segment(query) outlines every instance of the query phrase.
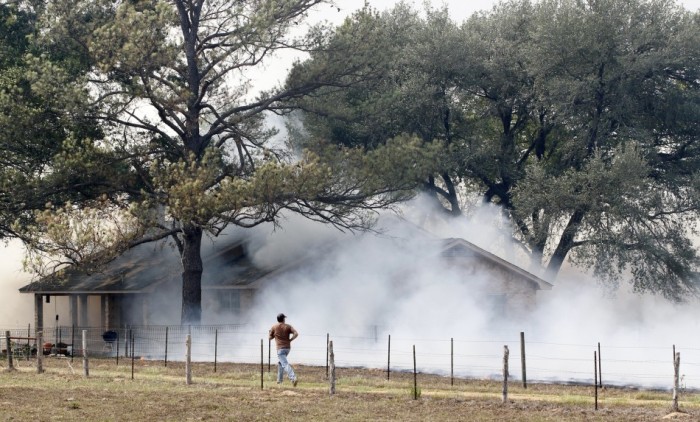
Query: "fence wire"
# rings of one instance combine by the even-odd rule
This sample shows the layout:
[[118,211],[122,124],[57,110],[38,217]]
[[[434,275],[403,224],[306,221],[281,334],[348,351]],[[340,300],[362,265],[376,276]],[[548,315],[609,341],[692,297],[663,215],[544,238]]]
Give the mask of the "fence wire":
[[[202,326],[127,326],[111,329],[111,337],[102,327],[80,327],[60,326],[43,328],[43,343],[37,346],[35,334],[30,327],[0,330],[0,348],[4,357],[7,351],[5,335],[8,331],[11,339],[10,351],[15,356],[29,358],[40,351],[45,355],[72,357],[83,355],[110,358],[133,357],[156,361],[185,361],[185,342],[188,335],[192,338],[191,360],[195,362],[265,363],[276,366],[275,343],[267,339],[267,334],[242,324]],[[419,372],[465,378],[502,379],[503,346],[509,346],[510,379],[521,382],[523,365],[520,339],[516,332],[511,339],[459,339],[389,337],[373,326],[368,329],[366,336],[335,336],[331,333],[304,334],[295,341],[290,359],[293,363],[316,366],[327,366],[327,339],[333,340],[336,367],[374,368],[389,371],[405,372],[413,370],[413,346],[416,351],[416,365]],[[577,344],[540,341],[531,341],[524,344],[527,382],[556,382],[593,383],[593,351],[600,349],[599,359],[601,384],[671,389],[673,378],[673,350],[681,354],[681,370],[684,388],[700,389],[700,349],[655,345],[633,345]],[[81,343],[85,331],[86,347]]]

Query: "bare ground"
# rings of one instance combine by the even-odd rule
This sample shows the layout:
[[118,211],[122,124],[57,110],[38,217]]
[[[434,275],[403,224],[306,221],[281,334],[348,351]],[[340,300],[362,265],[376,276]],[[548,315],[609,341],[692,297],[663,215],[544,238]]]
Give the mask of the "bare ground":
[[413,391],[413,374],[395,373],[387,380],[386,372],[378,370],[337,368],[336,395],[330,396],[325,367],[295,367],[301,379],[296,389],[287,381],[281,385],[276,385],[274,373],[259,365],[219,363],[215,371],[212,363],[193,363],[193,384],[185,385],[184,363],[171,363],[135,360],[132,374],[131,362],[96,359],[90,360],[90,377],[84,378],[81,359],[49,358],[44,361],[45,373],[37,374],[33,361],[17,361],[15,371],[0,370],[0,421],[32,420],[39,421],[186,421],[190,420],[233,421],[268,421],[283,420],[328,421],[617,421],[700,420],[700,393],[683,393],[680,404],[682,413],[674,414],[670,411],[671,392],[609,388],[599,391],[599,410],[594,410],[593,387],[540,384],[531,384],[525,389],[517,383],[509,384],[509,401],[502,404],[502,383],[497,381],[456,379],[453,386],[449,378],[424,374],[418,374],[419,398],[415,401]]

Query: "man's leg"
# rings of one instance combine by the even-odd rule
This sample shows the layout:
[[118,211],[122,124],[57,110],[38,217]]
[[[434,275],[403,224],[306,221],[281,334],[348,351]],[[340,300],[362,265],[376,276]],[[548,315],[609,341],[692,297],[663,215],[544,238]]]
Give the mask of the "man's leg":
[[[278,352],[278,358],[280,363],[280,367],[284,369],[287,373],[289,379],[293,382],[296,380],[296,377],[292,367],[288,364],[287,356],[291,349],[280,349]],[[281,376],[278,371],[278,381]]]
[[286,356],[281,356],[280,351],[280,350],[277,351],[278,355],[277,376],[277,382],[278,384],[282,383],[283,379],[283,373],[284,369],[283,368],[282,360],[283,358],[286,363]]

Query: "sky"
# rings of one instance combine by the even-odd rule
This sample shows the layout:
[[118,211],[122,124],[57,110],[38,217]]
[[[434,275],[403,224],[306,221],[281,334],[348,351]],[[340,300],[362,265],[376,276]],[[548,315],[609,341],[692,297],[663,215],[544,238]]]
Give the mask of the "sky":
[[[535,339],[540,341],[540,355],[546,354],[549,349],[598,341],[619,346],[621,353],[618,361],[655,361],[657,345],[661,354],[671,354],[664,349],[675,341],[685,341],[685,348],[700,352],[700,342],[690,339],[689,333],[697,333],[700,313],[691,307],[675,307],[655,297],[631,295],[625,290],[614,295],[581,287],[585,275],[572,272],[559,280],[548,300],[526,325],[530,329],[539,328]],[[346,255],[337,257],[333,264],[339,269],[335,285],[313,286],[330,297],[348,295],[346,302],[335,303],[334,310],[340,312],[334,315],[312,312],[314,304],[306,300],[303,293],[298,290],[287,292],[294,303],[284,303],[275,298],[260,304],[261,319],[268,314],[272,315],[281,307],[286,306],[295,324],[305,326],[304,333],[315,332],[319,335],[331,328],[341,330],[339,326],[318,326],[318,321],[340,320],[354,318],[353,304],[362,303],[373,306],[372,312],[392,300],[390,293],[379,277],[374,287],[376,301],[366,301],[365,293],[352,283],[353,275],[342,270],[358,265],[357,250],[377,250],[376,256],[381,256],[382,246],[361,243]],[[20,295],[17,289],[27,283],[30,276],[21,271],[22,250],[17,242],[12,241],[6,245],[0,244],[0,328],[26,327],[29,322],[33,322],[33,307],[31,295]],[[451,0],[443,2],[433,1],[433,8],[446,4],[456,22],[461,21],[476,11],[490,8],[496,2],[488,0],[475,1]],[[463,226],[453,227],[447,233],[454,237],[460,233],[477,243],[495,236],[489,229],[495,221],[463,221]],[[354,10],[363,6],[365,0],[337,0],[340,11],[325,5],[311,19],[326,19],[336,24]],[[436,292],[427,290],[403,303],[392,303],[392,310],[398,316],[409,318],[413,309],[435,305],[423,301],[422,297],[435,299]],[[443,340],[460,329],[459,324],[447,324],[435,329],[441,323],[427,320],[419,324],[423,337],[442,336]],[[263,238],[274,239],[277,245],[295,241],[292,237],[300,231],[266,233]],[[394,324],[396,336],[417,337],[415,331],[408,332],[398,323],[399,319],[386,320]],[[397,3],[391,0],[375,0],[368,3],[381,11]],[[696,373],[689,373],[689,385],[700,387],[700,363],[694,363],[697,367]],[[679,3],[692,10],[700,9],[700,0],[687,0]],[[480,314],[469,311],[462,316],[470,321],[484,321]],[[275,66],[266,78],[273,78],[283,74],[282,67]],[[381,262],[371,260],[360,263],[368,268],[381,268]],[[451,300],[460,296],[461,290],[453,284]],[[644,379],[627,380],[622,376],[619,381],[646,384]],[[513,326],[509,335],[511,339],[523,327]],[[314,231],[303,224],[298,224],[304,233]],[[661,376],[646,374],[653,377],[647,384],[653,384]],[[470,307],[468,303],[451,303],[455,307]],[[445,314],[447,318],[459,321],[459,316]],[[561,362],[548,362],[553,365],[565,365],[565,359]],[[668,321],[674,321],[674,329],[668,329]],[[575,375],[576,370],[569,367],[565,370]],[[409,2],[421,8],[422,2]],[[637,345],[632,349],[625,349],[630,345]],[[642,356],[638,351],[650,352]],[[614,351],[607,349],[608,357]],[[538,353],[537,344],[532,348]],[[700,362],[700,355],[694,359]],[[647,369],[638,372],[647,373]]]

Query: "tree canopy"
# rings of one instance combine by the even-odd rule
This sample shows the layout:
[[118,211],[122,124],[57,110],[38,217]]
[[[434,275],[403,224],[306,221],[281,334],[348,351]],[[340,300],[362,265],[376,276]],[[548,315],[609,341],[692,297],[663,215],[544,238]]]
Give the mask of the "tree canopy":
[[[68,264],[94,269],[134,245],[170,238],[176,245],[182,261],[182,322],[197,323],[201,317],[202,237],[219,235],[229,224],[247,228],[276,220],[286,210],[345,229],[366,229],[375,210],[391,207],[423,190],[447,216],[458,216],[479,202],[497,203],[511,223],[514,238],[538,265],[543,263],[553,276],[567,259],[613,282],[629,276],[637,290],[659,292],[675,300],[698,292],[698,257],[695,244],[700,182],[698,140],[700,116],[700,17],[671,3],[652,0],[512,0],[457,24],[445,8],[417,11],[403,3],[382,14],[366,6],[336,28],[319,25],[296,37],[292,31],[321,0],[50,0],[0,4],[0,161],[0,238],[20,237],[34,250],[28,262],[40,272]],[[285,82],[262,92],[251,89],[258,72],[278,51],[291,49],[308,55],[295,63]],[[291,146],[267,120],[274,114],[290,116],[303,124],[290,130]]]
[[[382,14],[367,12],[362,19],[374,19],[383,30],[375,42],[377,51],[387,51],[376,61],[382,71],[366,83],[300,100],[306,130],[337,144],[373,147],[399,133],[415,134],[426,142],[443,144],[438,170],[424,180],[424,187],[448,214],[460,215],[466,207],[482,201],[499,204],[512,224],[514,237],[536,263],[543,262],[553,277],[566,259],[584,268],[591,268],[601,278],[617,283],[629,271],[635,289],[658,292],[676,300],[697,292],[698,256],[693,242],[698,214],[699,55],[700,17],[670,2],[609,0],[588,2],[570,0],[516,1],[500,2],[493,10],[475,14],[460,25],[450,19],[447,9],[427,9],[424,17],[404,4]],[[396,47],[384,50],[390,39]]]
[[[183,295],[182,322],[197,323],[201,317],[202,235],[218,236],[228,224],[249,228],[265,222],[275,222],[283,209],[347,229],[367,228],[374,209],[385,208],[412,195],[430,160],[417,158],[431,153],[413,137],[398,137],[372,152],[333,146],[296,152],[288,150],[265,120],[270,113],[286,113],[292,99],[299,99],[324,86],[339,88],[365,78],[363,61],[345,62],[349,48],[357,49],[360,42],[346,37],[342,44],[329,46],[332,31],[320,25],[303,36],[290,36],[291,31],[320,0],[250,0],[161,0],[139,1],[75,0],[48,2],[42,25],[41,42],[63,45],[82,56],[89,71],[69,85],[75,92],[88,93],[87,117],[105,132],[95,150],[113,157],[120,170],[110,193],[39,212],[33,242],[51,255],[61,257],[59,264],[99,265],[129,247],[170,237],[176,244],[183,264]],[[323,67],[309,67],[291,84],[256,93],[251,90],[251,79],[271,55],[282,49],[318,52],[327,59]],[[67,154],[65,161],[95,163],[77,154]]]

